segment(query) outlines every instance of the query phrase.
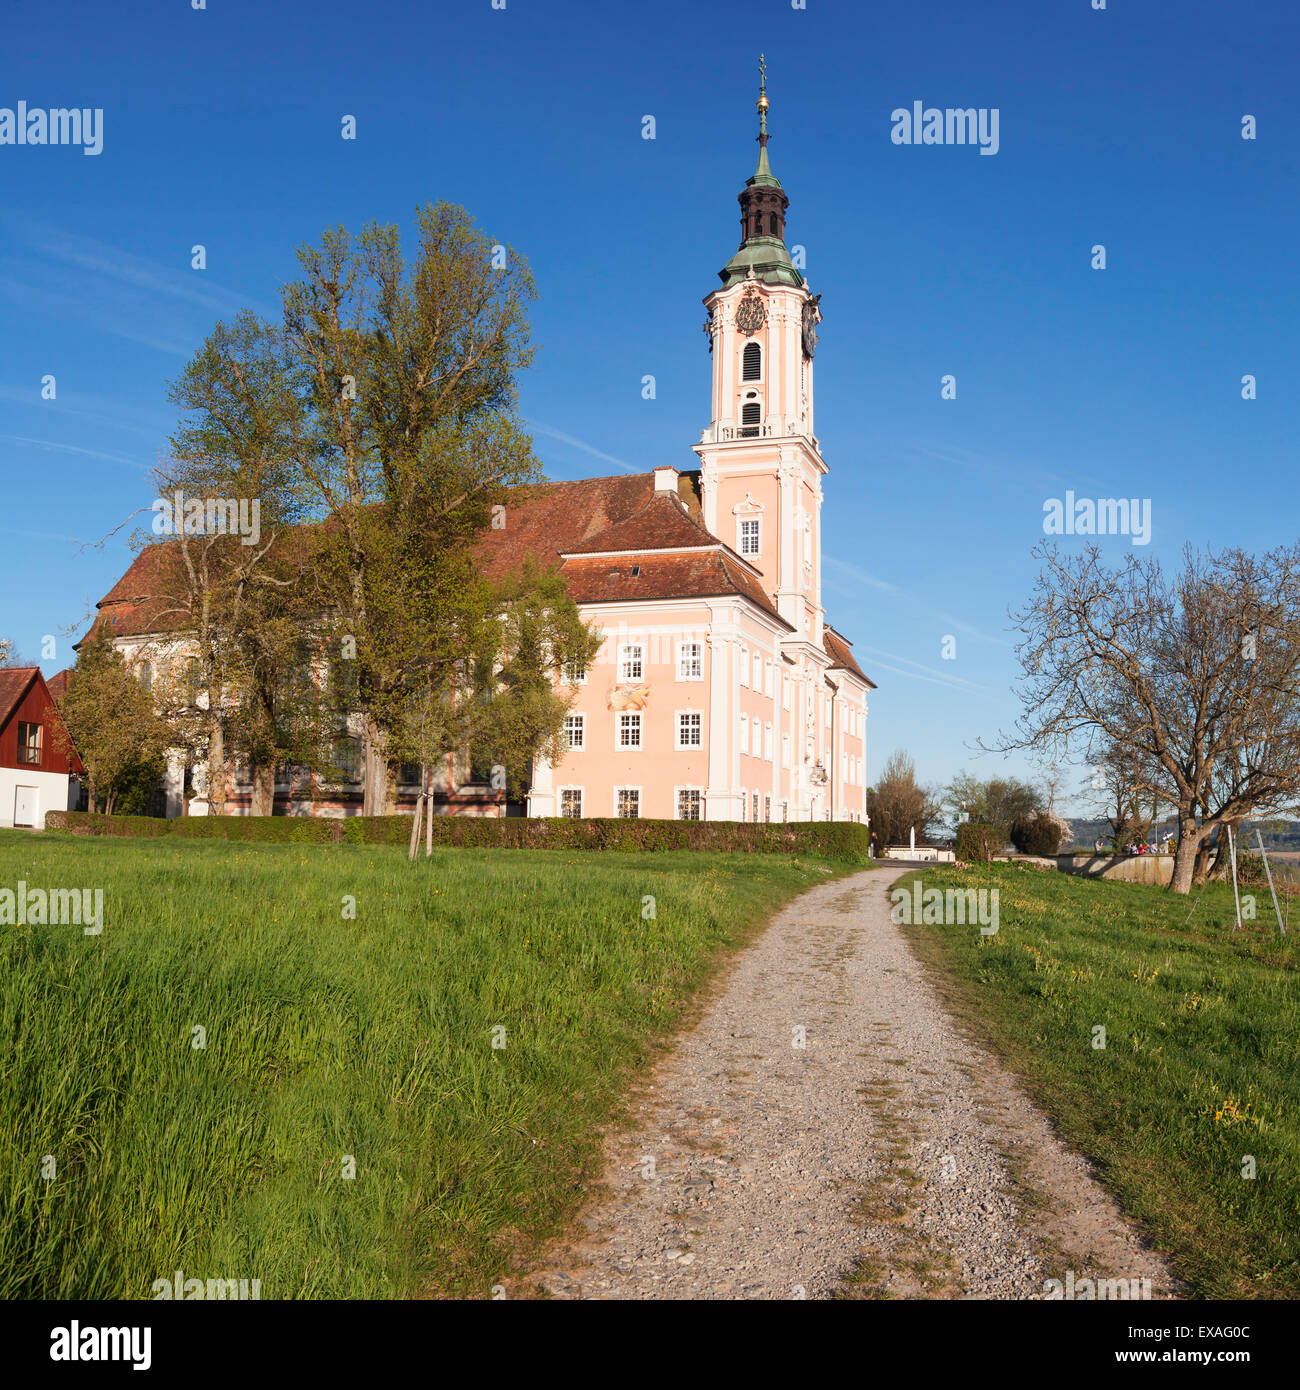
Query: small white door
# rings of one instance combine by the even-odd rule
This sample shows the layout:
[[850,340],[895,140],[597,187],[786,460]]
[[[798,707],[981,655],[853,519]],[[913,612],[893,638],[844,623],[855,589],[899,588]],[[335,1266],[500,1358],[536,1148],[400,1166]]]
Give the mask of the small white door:
[[35,827],[38,802],[38,788],[18,786],[15,792],[15,804],[13,824],[17,827],[25,826]]

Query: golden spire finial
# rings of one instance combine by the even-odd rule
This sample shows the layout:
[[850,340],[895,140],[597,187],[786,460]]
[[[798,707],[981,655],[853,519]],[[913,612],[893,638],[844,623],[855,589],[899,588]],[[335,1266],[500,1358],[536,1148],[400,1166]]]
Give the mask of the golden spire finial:
[[760,95],[757,102],[757,107],[760,117],[760,132],[766,135],[766,114],[769,107],[769,103],[766,93],[766,77],[765,54],[760,54]]

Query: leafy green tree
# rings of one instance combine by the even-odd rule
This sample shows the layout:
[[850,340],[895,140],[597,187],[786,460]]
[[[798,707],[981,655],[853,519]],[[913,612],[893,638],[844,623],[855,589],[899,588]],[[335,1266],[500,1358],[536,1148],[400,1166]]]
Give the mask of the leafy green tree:
[[112,815],[123,795],[140,797],[142,787],[155,788],[161,779],[172,734],[167,724],[155,714],[153,697],[131,673],[107,633],[100,632],[83,641],[59,708],[63,723],[54,728],[53,743],[65,756],[74,750],[86,769],[90,809],[97,810],[102,802],[105,813]]
[[997,826],[1005,838],[1009,838],[1012,826],[1018,821],[1029,821],[1043,809],[1043,794],[1029,783],[1010,777],[1006,778],[996,777],[983,780],[963,772],[955,778],[945,790],[943,798],[944,809],[953,824],[963,823],[963,811],[967,821]]
[[401,754],[399,730],[414,691],[427,687],[451,703],[467,678],[478,624],[489,598],[470,551],[509,486],[539,478],[538,466],[518,416],[516,376],[532,360],[527,310],[535,292],[528,265],[510,251],[503,258],[463,209],[442,202],[418,209],[414,256],[408,263],[396,225],[368,224],[356,238],[340,227],[298,250],[302,276],[284,291],[285,344],[295,369],[307,382],[310,425],[296,442],[295,465],[323,521],[329,548],[318,571],[335,625],[334,639],[356,643],[357,701],[364,728],[364,811],[376,815],[388,810],[393,794],[391,764]]

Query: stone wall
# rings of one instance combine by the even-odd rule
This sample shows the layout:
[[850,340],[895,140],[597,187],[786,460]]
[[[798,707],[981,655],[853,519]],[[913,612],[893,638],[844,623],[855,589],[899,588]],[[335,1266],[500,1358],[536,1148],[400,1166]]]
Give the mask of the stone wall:
[[1172,879],[1174,860],[1173,855],[1153,854],[1136,856],[1114,856],[1106,855],[1078,856],[1062,855],[1057,857],[1056,864],[1060,871],[1078,875],[1102,877],[1128,882],[1168,886]]

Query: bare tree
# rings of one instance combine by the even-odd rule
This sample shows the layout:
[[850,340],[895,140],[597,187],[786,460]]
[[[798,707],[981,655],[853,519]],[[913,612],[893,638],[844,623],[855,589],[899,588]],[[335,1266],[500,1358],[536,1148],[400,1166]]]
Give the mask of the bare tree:
[[1156,771],[1155,784],[1178,813],[1179,839],[1171,888],[1185,894],[1192,884],[1198,849],[1218,826],[1292,802],[1300,790],[1300,544],[1258,557],[1236,548],[1205,555],[1186,548],[1180,571],[1167,579],[1156,560],[1131,556],[1115,570],[1103,564],[1098,546],[1071,555],[1044,541],[1033,552],[1043,563],[1029,604],[1012,616],[1025,637],[1016,650],[1022,666],[1022,714],[1013,732],[998,739],[996,750],[1073,748],[1095,765],[1108,750],[1125,750]]

